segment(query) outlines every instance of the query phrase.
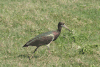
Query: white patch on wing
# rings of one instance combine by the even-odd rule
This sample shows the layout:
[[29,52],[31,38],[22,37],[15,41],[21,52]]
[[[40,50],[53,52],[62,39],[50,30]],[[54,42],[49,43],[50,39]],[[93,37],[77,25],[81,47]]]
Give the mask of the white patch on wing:
[[52,34],[46,36],[52,36],[53,37],[51,42],[48,44],[47,43],[47,47],[50,47],[50,43],[54,40],[54,35]]
[[54,35],[53,34],[50,34],[46,36],[52,36],[53,37],[52,40],[53,42],[54,38]]

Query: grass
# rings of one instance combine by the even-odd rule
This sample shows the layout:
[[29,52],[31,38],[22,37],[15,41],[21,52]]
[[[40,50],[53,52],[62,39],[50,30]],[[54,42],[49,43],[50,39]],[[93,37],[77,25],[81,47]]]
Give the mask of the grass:
[[[0,0],[0,67],[46,67],[100,67],[100,1],[98,0],[54,0],[28,0]],[[63,28],[61,33],[59,37],[56,41],[52,42],[50,48],[51,54],[49,54],[46,46],[41,46],[38,50],[34,55],[34,58],[31,60],[30,61],[28,57],[32,55],[32,53],[36,47],[34,47],[22,48],[22,47],[26,42],[34,37],[39,34],[45,32],[58,29],[57,28],[57,25],[59,21],[64,22],[66,26],[68,26],[73,32],[74,33],[69,32],[65,29]]]

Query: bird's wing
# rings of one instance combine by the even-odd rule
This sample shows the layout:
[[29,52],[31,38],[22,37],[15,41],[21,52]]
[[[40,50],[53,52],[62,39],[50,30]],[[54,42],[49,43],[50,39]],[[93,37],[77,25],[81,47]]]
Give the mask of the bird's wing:
[[42,36],[38,35],[40,36],[37,36],[26,43],[26,45],[37,46],[48,44],[52,41],[53,41],[54,37],[54,35],[52,34],[47,34],[49,35]]

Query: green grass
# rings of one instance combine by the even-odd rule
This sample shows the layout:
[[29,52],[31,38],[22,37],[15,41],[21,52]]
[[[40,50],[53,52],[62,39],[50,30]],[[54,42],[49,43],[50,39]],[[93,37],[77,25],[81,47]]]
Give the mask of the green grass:
[[[0,67],[100,67],[100,1],[98,0],[52,0],[0,0]],[[32,47],[24,48],[22,47],[26,42],[34,37],[39,34],[45,32],[55,30],[57,29],[57,25],[59,21],[64,22],[66,26],[67,26],[74,32],[72,33],[65,29],[63,28],[61,33],[58,39],[55,41],[51,43],[50,48],[51,54],[49,54],[46,46],[41,46],[34,55],[34,58],[31,60],[30,61],[28,57],[32,55],[32,53],[36,47]]]

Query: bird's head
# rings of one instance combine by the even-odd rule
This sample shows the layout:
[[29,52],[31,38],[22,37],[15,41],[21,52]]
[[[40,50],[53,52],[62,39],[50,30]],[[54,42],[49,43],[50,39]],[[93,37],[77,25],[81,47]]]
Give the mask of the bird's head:
[[62,27],[64,27],[70,31],[66,25],[62,22],[59,22],[58,25],[58,30],[61,30]]

